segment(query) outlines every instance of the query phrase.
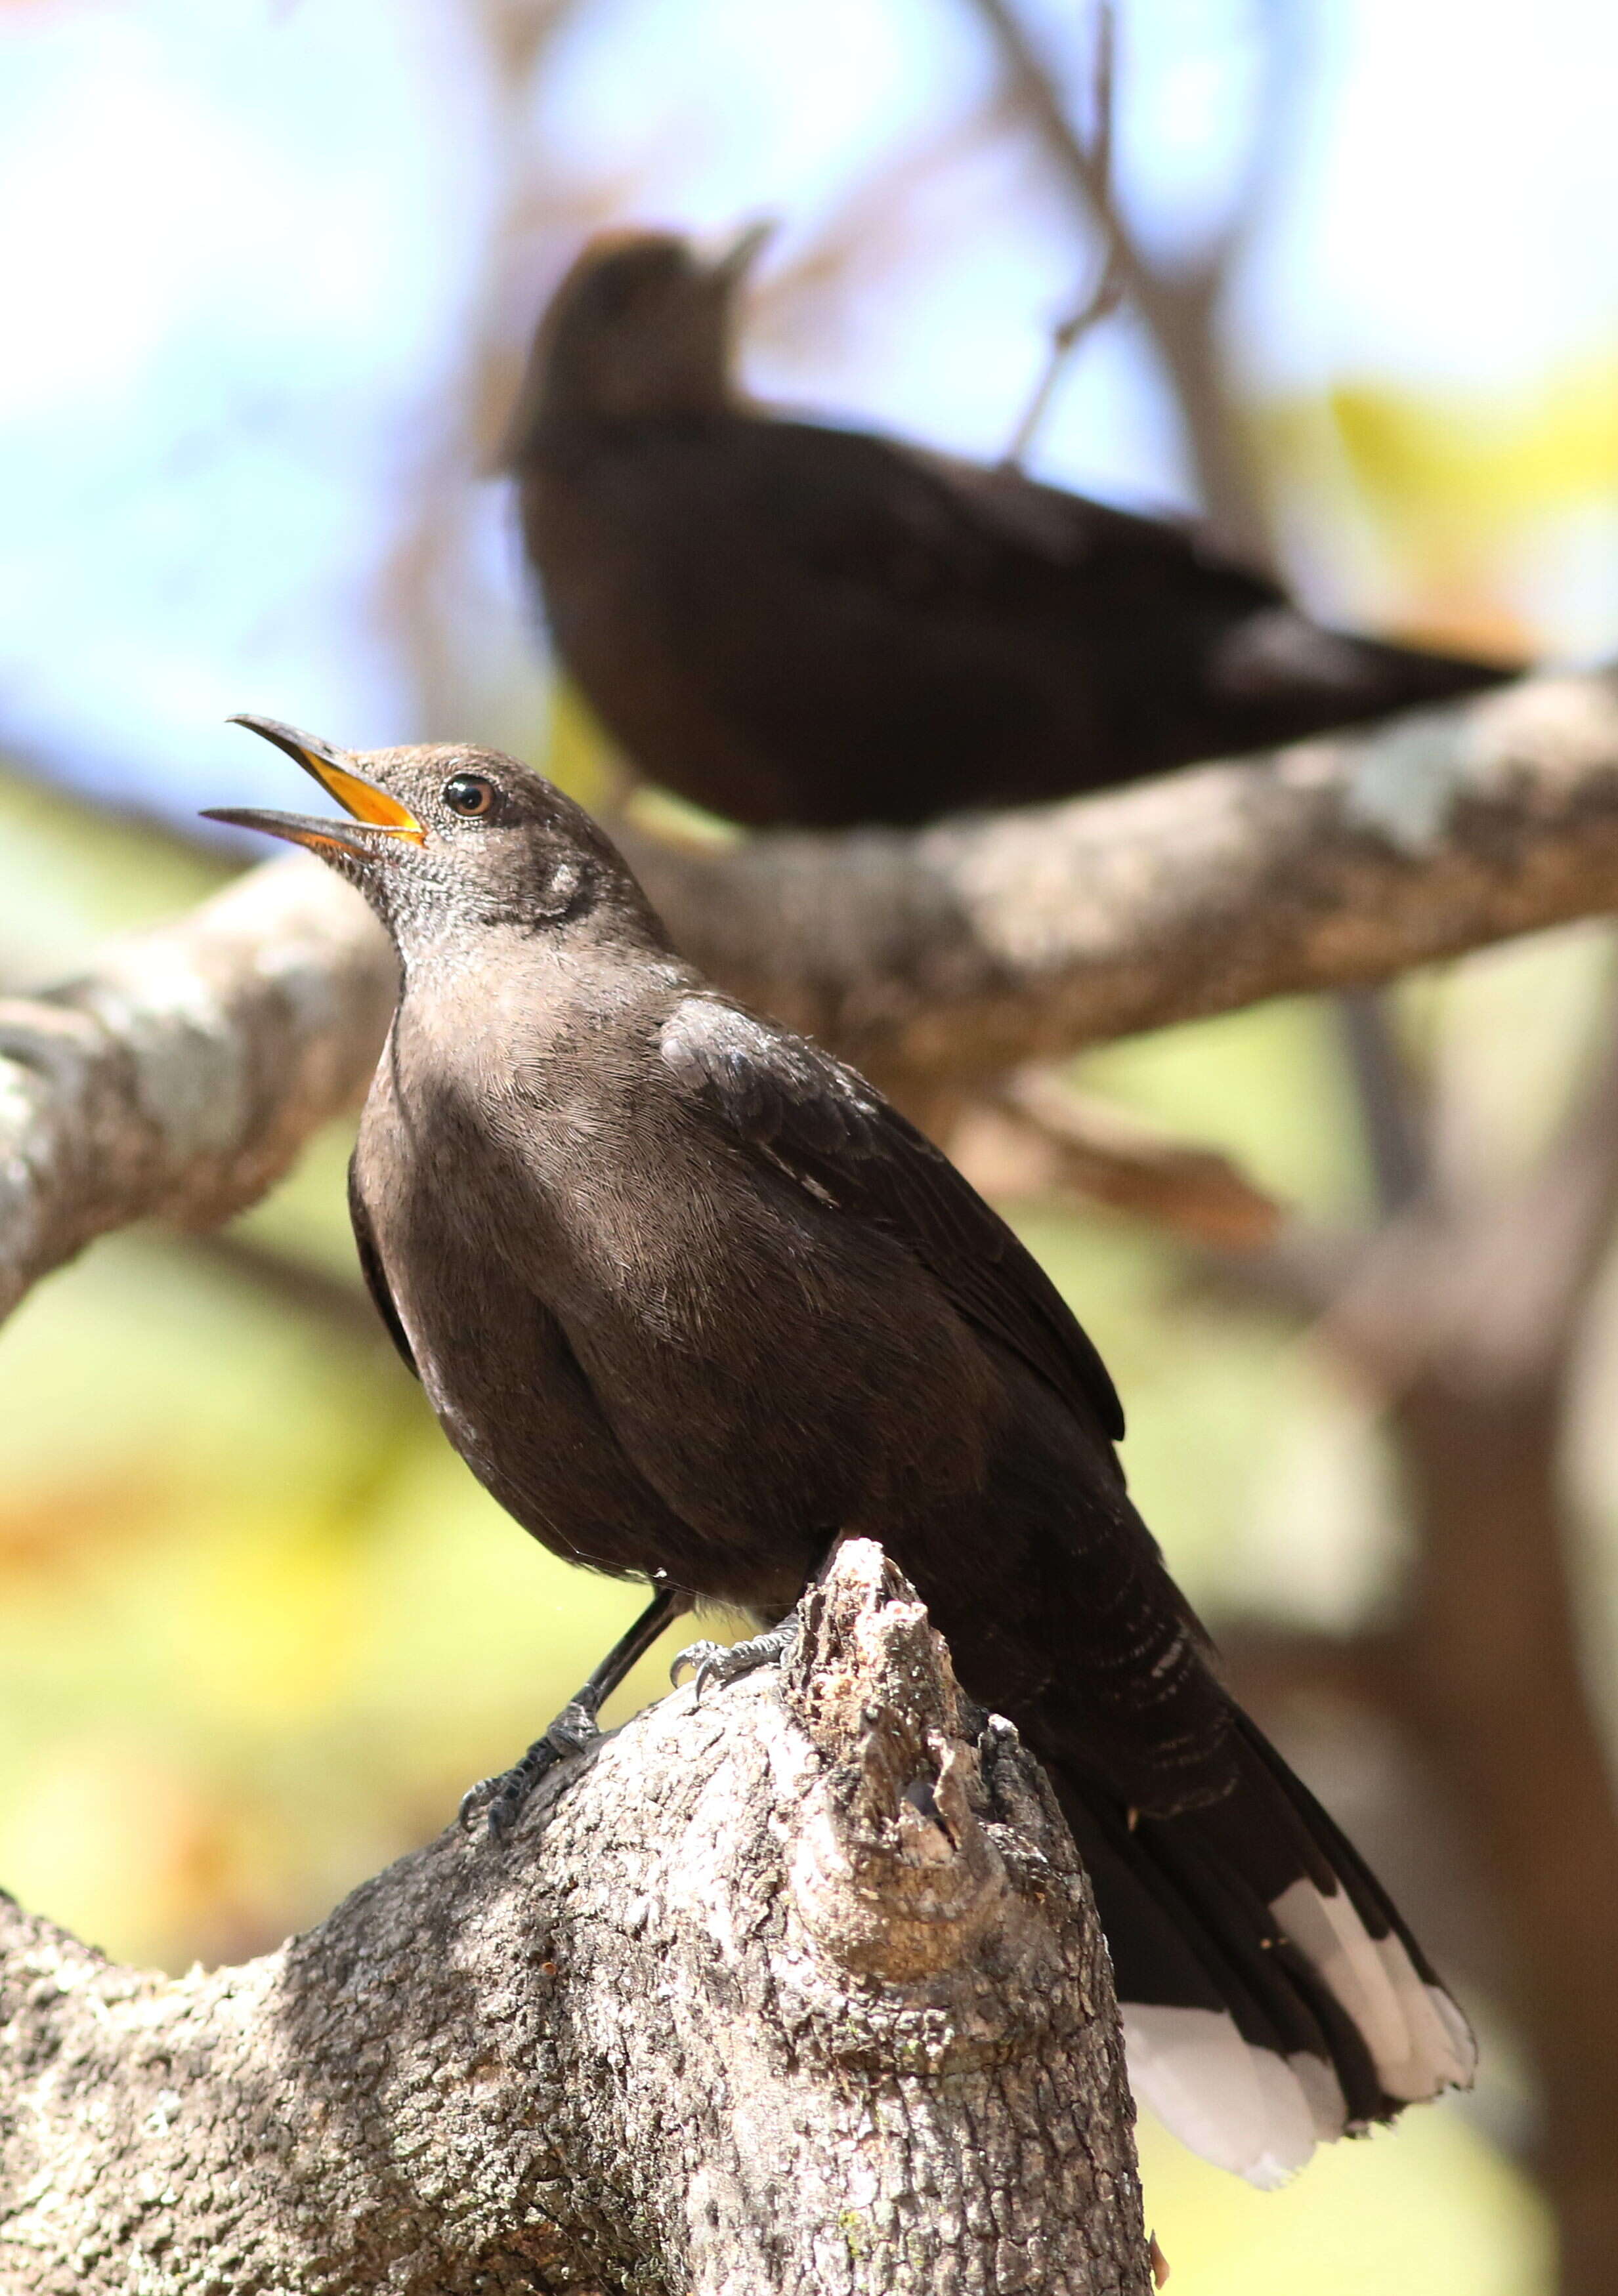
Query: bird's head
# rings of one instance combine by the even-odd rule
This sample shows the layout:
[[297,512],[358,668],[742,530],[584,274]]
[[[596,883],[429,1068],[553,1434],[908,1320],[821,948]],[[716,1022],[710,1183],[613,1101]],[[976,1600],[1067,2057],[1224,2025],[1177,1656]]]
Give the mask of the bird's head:
[[490,928],[570,939],[620,939],[666,952],[661,927],[620,853],[591,817],[543,777],[500,752],[458,745],[431,745],[351,753],[267,718],[244,715],[234,719],[286,751],[343,808],[344,818],[240,808],[209,808],[205,817],[261,832],[305,846],[358,888],[388,927],[407,968],[431,953],[473,959],[482,934]]
[[729,401],[731,357],[739,290],[773,226],[758,223],[741,234],[719,257],[705,260],[689,242],[670,233],[620,232],[599,235],[586,245],[557,288],[539,324],[504,450],[505,466],[520,469],[531,443],[552,422],[584,417],[615,420],[715,411]]

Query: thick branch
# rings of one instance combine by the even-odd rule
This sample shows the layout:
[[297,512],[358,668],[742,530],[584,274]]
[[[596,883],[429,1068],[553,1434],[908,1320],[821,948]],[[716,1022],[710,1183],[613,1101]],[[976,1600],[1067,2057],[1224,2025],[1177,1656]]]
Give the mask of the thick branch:
[[[898,832],[768,836],[718,852],[633,840],[633,857],[681,946],[728,988],[810,1031],[912,1101],[984,1084],[1029,1060],[1284,993],[1390,978],[1411,965],[1618,905],[1618,685],[1596,676],[1543,679],[1363,736],[1307,743],[1261,761],[1202,767],[1109,796]],[[393,992],[393,964],[363,904],[317,863],[299,857],[262,868],[173,926],[108,949],[81,980],[45,998],[0,1003],[0,1308],[98,1234],[153,1213],[203,1226],[262,1193],[318,1123],[358,1095],[375,1060]]]
[[41,997],[0,999],[0,1313],[12,1308],[33,1282],[102,1233],[153,1213],[197,1226],[214,1224],[263,1194],[318,1126],[353,1099],[374,1062],[396,990],[391,955],[357,899],[324,871],[300,859],[269,864],[168,927],[110,946],[82,978]]
[[679,943],[729,987],[830,1043],[891,1086],[969,1083],[1085,1044],[1240,1006],[1269,996],[1387,979],[1415,964],[1618,905],[1618,683],[1597,676],[1534,679],[1476,702],[1410,718],[1370,734],[1303,743],[1257,762],[1203,767],[1100,798],[942,823],[920,832],[762,837],[720,856],[636,844],[633,856]]
[[1041,1776],[1008,1731],[964,1707],[926,1613],[871,1544],[851,1543],[815,1603],[794,1667],[712,1694],[674,1693],[597,1751],[500,1850],[451,1832],[361,1889],[317,1929],[254,1964],[173,1981],[114,1967],[0,1899],[0,2284],[45,2296],[197,2287],[285,2296],[632,2288],[637,2296],[1144,2296],[1150,2281],[1108,1966],[1081,1872]]

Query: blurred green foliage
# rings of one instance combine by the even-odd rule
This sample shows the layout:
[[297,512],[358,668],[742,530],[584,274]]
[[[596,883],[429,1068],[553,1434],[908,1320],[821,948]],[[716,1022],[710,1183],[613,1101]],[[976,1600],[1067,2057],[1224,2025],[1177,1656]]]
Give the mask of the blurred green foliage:
[[1271,488],[1348,595],[1408,633],[1528,658],[1540,651],[1548,605],[1573,651],[1610,653],[1614,522],[1618,516],[1618,357],[1608,345],[1568,359],[1524,387],[1466,394],[1343,374],[1328,391],[1273,400],[1256,413],[1253,428]]

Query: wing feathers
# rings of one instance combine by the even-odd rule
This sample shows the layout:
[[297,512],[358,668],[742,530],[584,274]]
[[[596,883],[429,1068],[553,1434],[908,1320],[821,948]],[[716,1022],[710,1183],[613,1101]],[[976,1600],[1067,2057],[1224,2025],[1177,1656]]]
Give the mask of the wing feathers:
[[1096,1349],[1039,1265],[942,1153],[856,1074],[803,1039],[773,1028],[716,997],[686,998],[662,1026],[661,1056],[684,1088],[718,1110],[743,1144],[765,1156],[851,1215],[878,1223],[930,1270],[962,1316],[1009,1347],[1115,1442],[1125,1431],[1116,1390]]
[[[1475,2057],[1469,2031],[1364,1863],[1249,1719],[1221,1701],[1232,1759],[1226,1791],[1126,1813],[1115,1791],[1096,1791],[1096,1709],[1080,1698],[1064,1718],[1047,1698],[1026,1720],[1031,1742],[1052,1767],[1113,1948],[1132,2076],[1141,2094],[1195,2150],[1261,2185],[1280,2183],[1307,2159],[1316,2140],[1392,2117],[1405,2102],[1469,2083]],[[682,1086],[719,1112],[743,1146],[851,1216],[878,1223],[931,1271],[963,1316],[1015,1352],[1064,1400],[1115,1436],[1122,1428],[1115,1395],[1093,1349],[1040,1269],[943,1157],[850,1070],[715,997],[684,1001],[662,1028],[661,1054]],[[1122,1618],[1089,1616],[1086,1691],[1108,1669],[1088,1644],[1104,1639],[1118,1667],[1138,1666],[1147,1646]]]

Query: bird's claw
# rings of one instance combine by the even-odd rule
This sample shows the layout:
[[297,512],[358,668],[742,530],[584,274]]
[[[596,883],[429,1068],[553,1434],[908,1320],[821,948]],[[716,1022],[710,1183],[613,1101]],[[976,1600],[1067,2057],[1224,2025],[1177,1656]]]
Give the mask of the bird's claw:
[[554,1767],[588,1746],[600,1734],[594,1713],[581,1701],[574,1700],[512,1768],[476,1783],[461,1799],[457,1822],[464,1830],[470,1826],[481,1808],[489,1837],[499,1841],[508,1833],[532,1792]]
[[698,1703],[710,1681],[723,1687],[768,1664],[782,1662],[793,1648],[800,1630],[796,1610],[774,1628],[729,1646],[706,1640],[688,1646],[678,1653],[670,1668],[670,1679],[677,1685],[686,1668],[694,1669],[694,1697]]
[[718,1658],[724,1654],[727,1646],[711,1640],[701,1640],[684,1648],[674,1658],[669,1669],[670,1683],[678,1687],[686,1669],[694,1670],[696,1677],[696,1694],[699,1700],[708,1670]]

